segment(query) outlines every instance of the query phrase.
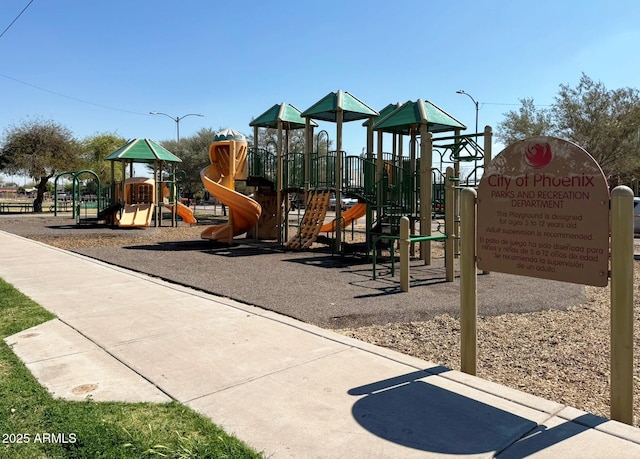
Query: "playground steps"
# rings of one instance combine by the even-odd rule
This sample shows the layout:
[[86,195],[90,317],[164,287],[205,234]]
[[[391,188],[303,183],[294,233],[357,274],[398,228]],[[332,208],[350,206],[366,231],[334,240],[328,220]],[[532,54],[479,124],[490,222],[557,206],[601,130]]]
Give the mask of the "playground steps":
[[289,240],[285,245],[286,249],[296,250],[300,250],[309,248],[317,238],[326,216],[327,209],[329,208],[330,194],[328,190],[314,193],[310,198],[307,204],[303,218],[298,231],[298,234]]

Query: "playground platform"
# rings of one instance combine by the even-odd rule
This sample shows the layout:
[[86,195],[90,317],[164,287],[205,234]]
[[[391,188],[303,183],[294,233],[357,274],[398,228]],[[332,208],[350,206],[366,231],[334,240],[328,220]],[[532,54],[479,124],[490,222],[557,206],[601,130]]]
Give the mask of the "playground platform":
[[[211,418],[214,422],[271,458],[419,458],[458,455],[487,458],[536,457],[640,457],[640,430],[402,354],[354,340],[287,316],[55,248],[0,230],[0,276],[58,317],[5,339],[54,396],[75,399],[142,401],[160,402],[174,399]],[[62,283],[61,275],[74,281]]]

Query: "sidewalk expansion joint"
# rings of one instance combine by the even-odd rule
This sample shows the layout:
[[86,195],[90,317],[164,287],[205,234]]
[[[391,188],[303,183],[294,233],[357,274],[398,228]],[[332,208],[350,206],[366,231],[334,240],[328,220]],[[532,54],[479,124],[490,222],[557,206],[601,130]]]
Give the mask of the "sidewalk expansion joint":
[[73,326],[64,320],[59,318],[58,319],[59,321],[67,326],[92,343],[100,350],[101,350],[110,356],[115,360],[128,369],[134,373],[154,387],[160,392],[165,395],[170,399],[174,401],[179,401],[166,391],[160,387],[151,380],[133,368],[124,361],[115,355],[107,349]]
[[298,367],[304,366],[317,361],[348,351],[350,348],[345,348],[308,360],[284,367],[252,378],[248,378],[226,386],[205,394],[200,395],[191,399],[185,400],[182,403],[186,404],[201,399],[205,398],[211,395],[223,392],[233,388],[242,386],[249,383],[256,381],[281,373],[285,372]]

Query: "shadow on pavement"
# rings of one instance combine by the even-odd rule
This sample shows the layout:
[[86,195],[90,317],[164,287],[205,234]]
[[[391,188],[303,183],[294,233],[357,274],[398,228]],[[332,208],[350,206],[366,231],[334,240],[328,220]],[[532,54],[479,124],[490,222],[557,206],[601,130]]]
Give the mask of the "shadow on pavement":
[[[525,457],[588,430],[590,426],[607,421],[594,415],[581,416],[572,422],[565,422],[554,428],[548,428],[533,421],[464,396],[435,384],[434,369],[430,368],[351,389],[347,392],[353,396],[363,396],[352,406],[352,415],[357,422],[370,432],[389,441],[419,450],[444,454],[475,454],[498,453],[513,445],[503,457]],[[435,367],[435,373],[439,374],[450,370],[443,367]]]

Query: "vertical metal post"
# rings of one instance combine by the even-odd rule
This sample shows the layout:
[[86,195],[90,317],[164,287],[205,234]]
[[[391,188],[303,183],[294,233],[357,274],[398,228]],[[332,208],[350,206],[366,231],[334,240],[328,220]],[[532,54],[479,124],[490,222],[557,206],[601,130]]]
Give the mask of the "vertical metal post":
[[341,107],[341,100],[339,100],[340,107],[336,113],[336,126],[337,124],[336,144],[337,150],[335,168],[335,185],[336,189],[335,194],[336,198],[335,213],[335,220],[336,224],[335,229],[335,243],[334,247],[336,252],[342,253],[342,238],[343,224],[341,206],[343,182],[343,167],[342,137],[343,111]]
[[477,281],[476,258],[476,204],[477,192],[472,188],[464,188],[461,192],[461,240],[460,263],[460,314],[461,336],[461,371],[472,375],[476,375],[477,359],[477,329],[476,325],[477,315]]
[[[455,253],[460,253],[460,242],[459,238],[460,232],[460,227],[459,223],[460,217],[460,209],[459,192],[453,201],[452,205],[454,210],[454,219],[456,222],[454,229],[454,249]],[[454,158],[453,168],[454,172],[450,177],[454,177],[457,182],[456,187],[461,186],[461,182],[460,163],[459,158]],[[460,136],[460,129],[458,129],[453,132],[456,137]]]
[[[308,197],[308,192],[311,188],[312,183],[311,183],[314,172],[312,166],[312,156],[314,153],[313,149],[314,127],[313,125],[309,125],[308,129],[310,138],[308,149],[308,156],[305,149],[304,170],[305,182],[305,197]],[[327,140],[326,139],[327,146],[326,148],[328,152],[330,139],[329,139],[328,133],[326,134]],[[322,131],[317,134],[318,138]],[[309,122],[311,121],[308,117]]]
[[446,170],[445,185],[445,233],[447,237],[445,241],[445,269],[447,282],[453,282],[455,275],[455,233],[454,228],[455,226],[454,203],[456,195],[455,190],[455,183],[450,179],[454,173],[454,169],[448,166]]
[[[160,165],[160,172],[157,159],[154,163],[153,180],[154,184],[153,184],[155,192],[152,194],[152,198],[154,206],[154,214],[155,218],[154,225],[156,227],[162,227],[162,208],[161,210],[162,200],[158,203],[158,193],[161,193],[160,187],[162,186],[161,179],[162,170]],[[135,190],[135,186],[132,182],[132,190]]]
[[[409,153],[409,180],[410,196],[406,197],[409,201],[412,214],[416,211],[417,201],[416,191],[418,182],[417,171],[417,152],[417,129],[413,126],[410,130]],[[413,257],[415,254],[415,244],[411,244],[410,250]],[[411,233],[414,234],[414,222],[412,219],[411,224]],[[404,196],[405,192],[402,193]]]
[[[421,127],[420,138],[421,142],[420,171],[420,206],[419,210],[420,216],[420,235],[431,236],[432,214],[433,196],[432,189],[433,187],[431,169],[432,165],[433,145],[432,133],[427,131],[426,123]],[[431,264],[431,241],[421,241],[420,247],[421,258],[426,266]]]
[[611,419],[631,425],[633,421],[633,273],[633,191],[625,186],[618,186],[612,191],[611,216],[611,350],[610,370],[611,374],[610,397],[611,401],[610,414]]
[[400,238],[399,242],[400,248],[400,283],[401,291],[405,292],[409,291],[410,252],[410,243],[409,226],[410,222],[408,217],[404,216],[400,220]]
[[111,175],[110,194],[110,201],[108,205],[108,206],[112,205],[117,204],[116,195],[116,189],[115,168],[115,161],[111,161],[110,168]]
[[278,232],[278,244],[283,244],[283,222],[287,214],[283,215],[283,193],[282,189],[283,185],[283,156],[282,151],[283,147],[282,142],[282,120],[278,119],[277,122],[277,146],[276,144],[277,167],[276,180],[277,184],[276,191],[276,200],[277,204],[276,213],[276,217]]

